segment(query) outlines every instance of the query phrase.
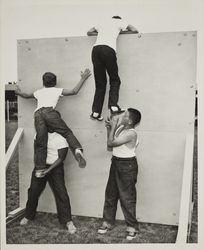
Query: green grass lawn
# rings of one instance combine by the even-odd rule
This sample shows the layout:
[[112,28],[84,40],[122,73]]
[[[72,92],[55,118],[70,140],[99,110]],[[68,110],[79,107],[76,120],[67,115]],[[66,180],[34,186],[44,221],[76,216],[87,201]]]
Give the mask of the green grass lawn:
[[[58,243],[65,244],[98,243],[96,244],[103,243],[104,244],[109,243],[130,243],[128,242],[125,238],[125,228],[126,230],[125,222],[118,220],[114,228],[104,236],[98,235],[97,230],[101,224],[102,220],[99,218],[77,216],[73,216],[73,220],[77,228],[77,233],[73,235],[68,234],[66,228],[63,228],[59,223],[56,214],[38,212],[36,218],[36,219],[25,226],[19,226],[19,220],[12,223],[7,226],[7,244],[54,244]],[[140,223],[140,232],[136,238],[130,242],[131,243],[175,243],[177,232],[177,226],[173,226],[147,223]],[[9,166],[6,175],[6,209],[7,213],[13,210],[19,206],[18,160],[18,154],[16,153],[13,160]],[[197,147],[195,142],[194,163],[194,197],[195,203],[192,220],[192,227],[189,242],[193,243],[197,243]],[[17,128],[17,122],[10,122],[6,124],[6,148],[7,148]]]

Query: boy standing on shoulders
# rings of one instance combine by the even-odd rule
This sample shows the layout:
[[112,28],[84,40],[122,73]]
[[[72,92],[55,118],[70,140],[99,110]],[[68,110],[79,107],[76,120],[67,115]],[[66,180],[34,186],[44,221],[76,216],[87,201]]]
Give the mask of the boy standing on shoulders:
[[97,232],[100,234],[104,234],[113,227],[115,220],[116,213],[118,200],[120,200],[121,206],[125,219],[127,226],[127,235],[126,239],[131,240],[135,238],[139,230],[138,223],[136,216],[136,189],[135,185],[137,181],[138,166],[135,151],[138,144],[137,134],[135,128],[140,122],[141,118],[141,113],[137,110],[132,108],[128,108],[123,115],[120,125],[118,124],[119,118],[114,116],[111,120],[109,118],[105,121],[108,134],[107,144],[109,147],[113,147],[112,157],[112,161],[105,193],[105,200],[103,212],[103,223]]

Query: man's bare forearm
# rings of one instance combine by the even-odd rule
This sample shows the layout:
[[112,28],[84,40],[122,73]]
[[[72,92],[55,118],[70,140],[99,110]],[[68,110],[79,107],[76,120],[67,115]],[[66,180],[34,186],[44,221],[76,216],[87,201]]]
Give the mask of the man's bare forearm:
[[77,85],[74,87],[72,91],[74,95],[78,94],[78,93],[82,87],[86,80],[86,79],[81,78]]
[[58,149],[58,159],[52,164],[51,165],[48,169],[46,169],[44,174],[47,174],[52,170],[63,163],[66,157],[68,150],[68,148],[61,148],[63,149]]
[[107,147],[108,151],[112,151],[114,149],[112,147],[108,145],[108,141],[110,134],[110,129],[107,129]]
[[79,81],[76,86],[72,89],[71,90],[67,89],[63,89],[62,94],[62,95],[67,96],[74,95],[78,94],[78,93],[87,79],[88,79],[91,74],[89,69],[87,69],[83,72],[81,72],[81,77]]
[[58,166],[63,162],[63,159],[59,158],[47,169],[48,171],[49,172]]
[[107,144],[110,148],[111,147],[113,146],[112,142],[114,141],[114,137],[116,129],[116,126],[112,126],[114,127],[111,127],[109,134],[108,132],[108,137]]
[[29,99],[30,98],[34,98],[34,95],[32,94],[30,94],[22,92],[15,92],[15,94],[23,98]]

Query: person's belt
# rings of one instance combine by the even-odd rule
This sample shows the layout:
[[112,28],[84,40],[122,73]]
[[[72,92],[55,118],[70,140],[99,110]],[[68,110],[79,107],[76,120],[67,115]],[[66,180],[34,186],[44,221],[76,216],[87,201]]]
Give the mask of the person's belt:
[[134,157],[124,158],[117,157],[113,155],[112,158],[112,159],[122,161],[126,161],[135,160],[136,159],[135,155]]

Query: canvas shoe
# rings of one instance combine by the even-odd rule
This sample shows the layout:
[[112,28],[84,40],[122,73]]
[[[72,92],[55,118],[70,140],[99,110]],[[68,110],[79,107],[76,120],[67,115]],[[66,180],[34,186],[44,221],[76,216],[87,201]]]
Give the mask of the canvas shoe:
[[28,224],[29,221],[30,220],[24,217],[20,222],[20,225],[23,226]]
[[125,112],[125,109],[120,108],[118,105],[116,106],[111,106],[110,109],[111,115],[115,115],[120,114]]
[[137,235],[139,232],[139,224],[138,223],[134,226],[136,227],[129,227],[128,225],[126,232],[127,230],[127,234],[126,238],[127,240],[131,240],[137,237]]
[[108,232],[107,231],[111,230],[111,225],[105,221],[104,221],[101,226],[98,230],[99,235],[100,234],[104,234]]
[[72,234],[76,233],[76,229],[77,230],[75,226],[72,221],[69,221],[69,223],[68,221],[66,225],[69,233]]
[[98,113],[94,112],[90,115],[90,118],[93,120],[103,121],[104,118]]
[[134,231],[136,232],[128,232],[128,233],[126,237],[127,240],[132,240],[136,238],[138,232]]
[[80,149],[76,149],[75,152],[75,157],[78,162],[80,168],[84,168],[86,165],[86,160],[84,159],[82,151]]

